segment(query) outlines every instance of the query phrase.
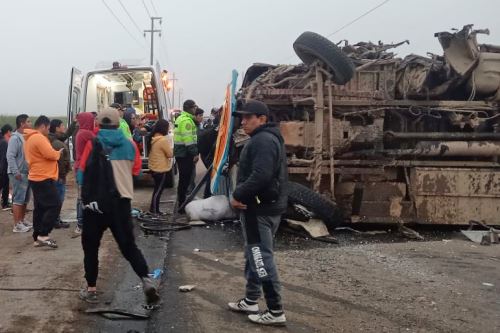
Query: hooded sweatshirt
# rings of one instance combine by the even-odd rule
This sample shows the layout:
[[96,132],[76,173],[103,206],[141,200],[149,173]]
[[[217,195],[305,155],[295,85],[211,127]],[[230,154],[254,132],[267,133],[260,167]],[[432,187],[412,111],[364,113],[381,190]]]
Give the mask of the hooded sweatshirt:
[[23,146],[25,141],[23,135],[16,130],[12,135],[8,143],[8,146],[6,156],[8,167],[7,172],[14,175],[21,174],[28,175],[28,166],[26,162],[25,157]]
[[56,180],[58,179],[58,163],[61,153],[53,149],[49,139],[37,130],[27,129],[24,132],[25,144],[24,146],[25,156],[29,169],[28,180],[39,182],[49,179]]
[[[108,157],[112,166],[114,179],[116,187],[122,198],[133,199],[133,175],[139,175],[141,168],[141,160],[139,152],[135,143],[125,137],[120,129],[100,129],[96,137],[102,145],[104,150],[108,152]],[[91,154],[93,146],[93,142],[89,141],[86,145],[81,157],[80,164],[77,175],[79,184],[83,184],[83,181],[94,181],[92,179],[88,180],[84,180],[83,176],[87,163],[88,158]]]
[[84,112],[78,114],[76,118],[79,125],[79,129],[76,135],[75,142],[75,161],[74,166],[76,172],[79,167],[81,157],[87,143],[92,140],[95,136],[94,131],[94,115],[89,112]]
[[157,135],[152,138],[151,147],[148,164],[150,170],[154,172],[160,173],[167,172],[171,170],[171,159],[173,156],[173,150],[170,141],[166,136],[161,135]]
[[258,215],[263,215],[270,216],[283,214],[287,206],[287,187],[288,177],[286,153],[284,145],[284,140],[280,133],[279,129],[274,123],[268,123],[259,127],[250,134],[251,138],[244,147],[239,159],[239,167],[236,187],[233,193],[233,198],[248,205],[248,211],[252,212]]

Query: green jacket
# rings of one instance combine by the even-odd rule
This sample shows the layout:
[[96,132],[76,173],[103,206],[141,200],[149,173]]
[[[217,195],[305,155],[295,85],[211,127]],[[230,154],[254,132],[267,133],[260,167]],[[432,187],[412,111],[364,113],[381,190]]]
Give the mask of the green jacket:
[[131,139],[132,137],[132,136],[129,125],[127,123],[123,118],[120,118],[119,128],[123,133],[127,139]]
[[197,127],[194,121],[194,116],[189,113],[183,110],[177,119],[176,118],[174,129],[174,157],[183,157],[194,156],[198,155],[197,140]]

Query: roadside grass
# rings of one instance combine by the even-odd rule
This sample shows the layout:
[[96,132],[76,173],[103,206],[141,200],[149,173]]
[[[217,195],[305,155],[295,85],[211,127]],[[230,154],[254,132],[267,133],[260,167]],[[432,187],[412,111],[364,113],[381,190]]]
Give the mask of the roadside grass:
[[[14,129],[16,127],[15,124],[16,115],[0,115],[0,127],[6,124],[10,124]],[[66,123],[67,117],[65,116],[49,116],[50,119],[60,119],[65,123]],[[38,116],[39,115],[35,116],[30,116],[32,122],[34,123],[34,122]]]

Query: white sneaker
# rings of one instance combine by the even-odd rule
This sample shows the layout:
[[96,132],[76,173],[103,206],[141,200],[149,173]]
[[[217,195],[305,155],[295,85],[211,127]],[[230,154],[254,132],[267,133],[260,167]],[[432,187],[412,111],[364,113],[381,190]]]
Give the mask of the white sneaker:
[[256,314],[259,312],[259,308],[257,303],[253,304],[248,303],[246,298],[243,298],[236,302],[232,302],[228,303],[228,306],[231,311],[240,312],[251,314]]
[[248,316],[249,320],[254,323],[263,325],[278,326],[285,326],[286,324],[286,318],[283,312],[277,315],[267,310],[267,311],[261,314],[252,314]]
[[33,226],[32,222],[28,220],[25,218],[21,223],[27,227],[32,228]]
[[15,233],[20,233],[29,232],[31,229],[32,228],[25,226],[21,221],[14,226],[13,231]]

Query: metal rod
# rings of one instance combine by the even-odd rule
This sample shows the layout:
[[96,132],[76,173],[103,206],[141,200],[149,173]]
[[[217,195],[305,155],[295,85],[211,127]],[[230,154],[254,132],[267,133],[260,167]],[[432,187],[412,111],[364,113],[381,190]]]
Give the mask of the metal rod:
[[332,92],[332,88],[331,81],[327,80],[328,89],[328,93],[329,115],[329,143],[330,165],[330,187],[332,200],[335,200],[335,179],[334,158],[334,151],[333,144],[334,146],[333,125],[333,108],[332,101],[333,103]]
[[314,162],[313,183],[313,191],[319,192],[322,175],[321,170],[323,147],[324,116],[324,86],[323,75],[320,69],[319,65],[316,65],[316,92],[315,113],[315,117],[314,121],[315,125],[315,133],[314,156],[315,164]]
[[384,138],[389,140],[398,139],[409,140],[413,139],[420,140],[449,140],[453,141],[470,140],[500,140],[500,133],[488,132],[479,132],[481,133],[473,132],[398,132],[388,131],[384,133]]

